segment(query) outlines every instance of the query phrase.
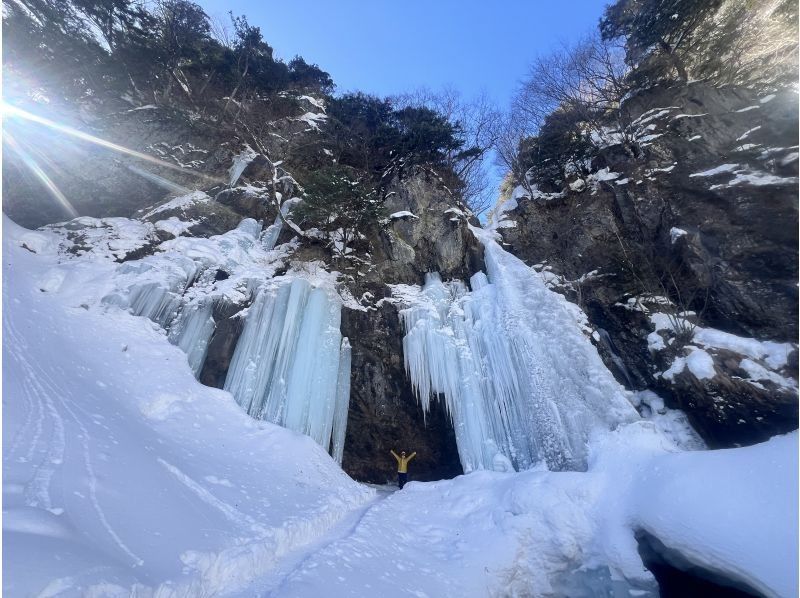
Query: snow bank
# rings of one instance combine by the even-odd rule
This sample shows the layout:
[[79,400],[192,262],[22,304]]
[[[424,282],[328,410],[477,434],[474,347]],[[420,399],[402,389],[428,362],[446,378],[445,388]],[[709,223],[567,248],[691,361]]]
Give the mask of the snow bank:
[[797,593],[797,435],[793,434],[756,447],[723,451],[680,452],[651,422],[635,422],[593,440],[588,473],[535,470],[514,474],[483,471],[433,483],[412,483],[369,509],[349,534],[315,551],[281,581],[273,595],[434,596],[658,596],[657,583],[639,559],[635,531],[646,530],[692,563],[764,592],[768,596],[791,596]]
[[796,432],[749,448],[666,455],[658,458],[641,476],[632,500],[633,525],[644,529],[693,564],[745,584],[767,596],[796,596],[798,592],[797,576],[798,550],[798,436]]

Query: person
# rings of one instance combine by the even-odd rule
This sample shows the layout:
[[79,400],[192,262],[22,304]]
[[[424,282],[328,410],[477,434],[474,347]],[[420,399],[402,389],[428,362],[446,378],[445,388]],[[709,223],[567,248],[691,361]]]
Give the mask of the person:
[[412,452],[407,458],[405,451],[401,451],[400,457],[393,450],[390,451],[397,462],[398,470],[398,485],[401,490],[407,481],[408,477],[408,462],[416,456],[416,452]]

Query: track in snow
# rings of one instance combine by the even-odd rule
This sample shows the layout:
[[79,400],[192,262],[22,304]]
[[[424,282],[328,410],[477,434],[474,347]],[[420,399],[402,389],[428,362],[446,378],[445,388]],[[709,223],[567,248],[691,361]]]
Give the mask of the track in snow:
[[370,511],[396,491],[390,486],[374,486],[377,491],[376,498],[359,508],[353,510],[323,536],[317,540],[285,555],[281,560],[279,565],[267,575],[254,581],[247,590],[232,595],[243,598],[248,597],[277,598],[281,596],[285,584],[299,573],[303,572],[313,556],[323,551],[333,544],[347,538],[354,533],[366,515]]

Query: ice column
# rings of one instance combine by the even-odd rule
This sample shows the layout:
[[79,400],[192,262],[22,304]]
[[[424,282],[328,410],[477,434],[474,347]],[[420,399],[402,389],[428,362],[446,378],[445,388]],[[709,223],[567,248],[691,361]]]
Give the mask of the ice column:
[[429,410],[430,396],[442,396],[452,420],[463,470],[507,469],[510,462],[516,469],[525,469],[542,460],[552,469],[581,469],[586,467],[586,444],[590,434],[638,417],[624,391],[600,360],[596,350],[580,329],[578,308],[545,287],[539,275],[489,239],[485,241],[488,276],[478,273],[471,278],[471,292],[459,281],[443,283],[437,273],[429,274],[421,292],[413,299],[403,298],[408,306],[400,312],[406,333],[403,341],[405,365],[424,410]]
[[181,348],[186,354],[191,368],[196,377],[199,375],[206,357],[210,340],[215,328],[215,322],[213,317],[214,301],[210,298],[206,297],[199,300],[186,304],[170,327],[169,336],[169,341]]
[[340,335],[341,303],[324,288],[313,288],[305,279],[294,279],[275,288],[262,289],[247,314],[243,331],[235,350],[224,386],[249,415],[270,421],[307,435],[340,459],[349,397],[349,344]]
[[108,295],[101,300],[104,304],[117,306],[129,310],[133,315],[146,317],[166,329],[175,317],[181,304],[181,297],[184,291],[197,276],[199,269],[196,263],[191,259],[180,257],[168,260],[152,256],[123,264],[118,268],[118,273],[122,280],[130,279],[130,284],[125,291]]
[[262,234],[261,239],[261,243],[265,250],[273,250],[283,227],[283,219],[287,217],[294,206],[299,202],[299,198],[293,198],[286,201],[282,204],[280,209],[281,215],[277,215],[273,224],[266,228]]
[[330,453],[340,465],[342,461],[349,406],[350,395],[351,347],[348,337],[342,338],[337,383],[337,393]]

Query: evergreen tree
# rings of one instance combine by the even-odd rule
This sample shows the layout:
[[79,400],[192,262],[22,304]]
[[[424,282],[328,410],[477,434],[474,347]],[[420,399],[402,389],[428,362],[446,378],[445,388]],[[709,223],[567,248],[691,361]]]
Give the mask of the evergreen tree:
[[718,10],[722,0],[618,0],[614,4],[607,7],[600,23],[600,29],[603,39],[607,40],[624,36],[627,40],[627,48],[628,60],[633,64],[640,64],[649,58],[664,57],[668,65],[676,71],[679,78],[684,81],[689,78],[686,66],[687,57],[695,48],[698,27]]
[[366,178],[355,170],[345,166],[335,165],[310,173],[304,180],[305,191],[303,201],[294,212],[297,217],[319,229],[328,233],[334,245],[335,254],[341,258],[346,256],[353,241],[370,227],[376,225],[382,214],[382,202],[379,192]]

